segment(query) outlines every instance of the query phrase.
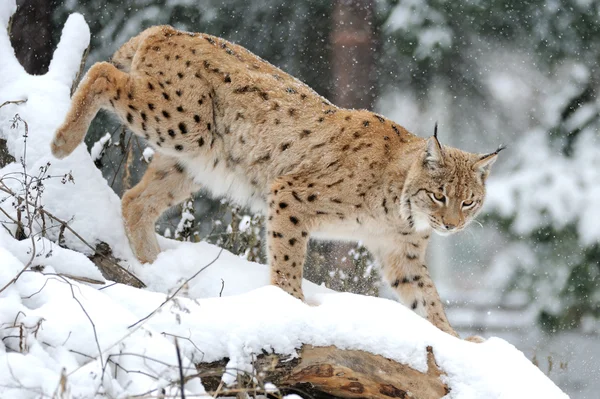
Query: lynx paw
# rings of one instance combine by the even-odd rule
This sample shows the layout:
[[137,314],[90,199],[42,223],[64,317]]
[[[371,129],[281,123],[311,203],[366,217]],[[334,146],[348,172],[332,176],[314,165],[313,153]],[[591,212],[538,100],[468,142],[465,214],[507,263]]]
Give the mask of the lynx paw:
[[54,137],[51,143],[51,150],[53,155],[58,159],[62,159],[72,153],[77,146],[81,141],[76,138],[84,135],[75,134],[68,130],[63,128],[59,128],[56,132]]
[[295,288],[293,288],[289,286],[286,287],[276,284],[278,286],[295,298],[300,300],[305,303],[305,298],[301,289]]
[[67,142],[64,135],[61,131],[57,131],[51,143],[51,150],[53,155],[58,159],[62,159],[69,155],[71,151],[68,151],[66,147]]
[[480,336],[476,335],[475,335],[473,336],[472,336],[465,338],[465,342],[466,341],[474,343],[482,343],[486,341],[486,339]]
[[298,299],[299,299],[303,302],[305,302],[305,298],[302,292],[299,293],[295,292],[291,294],[293,295],[291,296],[293,296]]
[[297,280],[295,276],[293,280],[290,271],[282,270],[271,270],[271,285],[273,285],[280,288],[289,294],[298,299],[304,302],[304,296],[302,291],[301,282],[300,284],[301,278]]

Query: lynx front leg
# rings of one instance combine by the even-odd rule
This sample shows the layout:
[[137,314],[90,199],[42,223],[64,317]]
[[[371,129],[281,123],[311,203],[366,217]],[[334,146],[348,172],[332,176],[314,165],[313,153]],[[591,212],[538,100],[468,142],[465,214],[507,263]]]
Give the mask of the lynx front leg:
[[101,107],[108,106],[112,100],[117,101],[120,96],[127,92],[126,87],[129,81],[129,75],[120,71],[111,64],[102,61],[92,66],[77,89],[72,99],[71,107],[64,122],[58,129],[51,144],[52,153],[58,158],[63,158],[70,154],[83,140],[91,122]]
[[268,257],[271,274],[271,284],[276,285],[295,297],[303,300],[302,284],[303,268],[307,249],[308,235],[309,217],[303,209],[303,202],[288,185],[287,180],[283,179],[273,185],[268,201],[269,205],[267,225],[267,241]]
[[430,276],[425,261],[425,256],[427,241],[421,237],[414,235],[408,235],[400,238],[388,246],[392,248],[386,248],[380,243],[374,246],[373,251],[382,263],[382,271],[385,278],[396,292],[401,302],[429,321],[441,330],[458,338],[457,333],[450,325],[445,314],[438,292]]
[[156,153],[141,181],[134,187],[126,192],[122,199],[122,209],[126,233],[133,251],[135,255],[141,263],[154,262],[160,250],[155,233],[155,223],[157,219],[167,208],[184,200],[192,193],[199,190],[200,186],[194,183],[185,170],[175,159]]

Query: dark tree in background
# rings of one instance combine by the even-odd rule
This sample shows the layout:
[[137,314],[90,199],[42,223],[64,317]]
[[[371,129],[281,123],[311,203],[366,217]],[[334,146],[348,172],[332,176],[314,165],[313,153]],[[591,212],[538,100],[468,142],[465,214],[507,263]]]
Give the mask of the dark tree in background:
[[374,6],[372,0],[336,0],[333,12],[333,29],[331,36],[333,83],[332,101],[337,105],[345,108],[368,109],[372,110],[377,96],[376,87],[377,78],[375,69],[376,39],[374,29]]
[[47,70],[54,50],[53,43],[54,24],[52,20],[54,11],[56,7],[56,2],[48,0],[17,0],[17,11],[12,18],[11,41],[17,58],[26,71],[31,74],[44,74]]
[[[339,107],[372,110],[377,96],[377,84],[375,58],[377,41],[374,30],[374,7],[373,0],[335,0],[332,12],[332,24],[333,28],[329,38],[331,49],[330,57],[332,68],[332,87],[330,100]],[[356,274],[360,275],[364,272],[364,268],[358,268],[358,274],[353,270],[357,267],[355,258],[348,255],[356,248],[356,244],[339,242],[320,245],[313,245],[320,249],[321,261],[312,260],[310,267],[307,271],[307,276],[317,281],[328,281],[330,286],[340,289],[349,288],[354,291],[367,292],[372,292],[373,287],[367,287],[372,281],[365,282],[365,286],[360,286],[364,279],[357,279],[358,284],[350,287],[335,280],[352,278]],[[327,277],[335,267],[344,271],[341,276]],[[312,268],[318,269],[313,272]]]

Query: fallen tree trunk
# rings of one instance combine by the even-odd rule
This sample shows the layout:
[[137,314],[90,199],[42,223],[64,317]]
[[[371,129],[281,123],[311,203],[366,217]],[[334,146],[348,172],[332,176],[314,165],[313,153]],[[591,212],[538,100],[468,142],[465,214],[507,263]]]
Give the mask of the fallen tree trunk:
[[[424,373],[381,356],[358,350],[343,350],[333,346],[323,347],[315,347],[305,344],[299,352],[299,358],[287,362],[275,355],[262,355],[258,357],[254,366],[261,381],[274,383],[281,391],[288,393],[300,393],[302,397],[323,398],[339,397],[344,398],[369,398],[378,399],[401,398],[438,399],[449,393],[449,388],[441,381],[440,376],[445,374],[438,367],[431,347],[427,347],[428,370]],[[209,394],[219,396],[231,396],[232,391],[222,388],[221,377],[225,369],[226,360],[217,362],[197,364],[200,374],[209,375],[202,378],[202,382]]]
[[96,245],[95,252],[89,259],[95,264],[106,279],[119,283],[129,285],[138,288],[144,288],[145,284],[134,275],[119,264],[119,259],[115,258],[109,245],[103,242]]

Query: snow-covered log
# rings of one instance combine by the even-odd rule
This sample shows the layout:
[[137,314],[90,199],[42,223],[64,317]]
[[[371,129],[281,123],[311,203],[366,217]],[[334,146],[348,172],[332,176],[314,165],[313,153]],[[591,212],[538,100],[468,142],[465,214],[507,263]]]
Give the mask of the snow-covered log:
[[[567,397],[520,352],[503,340],[492,338],[481,344],[467,342],[445,334],[401,304],[385,299],[337,293],[305,281],[306,304],[269,285],[267,266],[246,261],[206,243],[188,243],[158,238],[163,251],[152,265],[140,265],[133,256],[124,233],[119,200],[95,166],[84,145],[60,162],[50,155],[49,142],[69,107],[71,85],[89,41],[89,30],[81,15],[70,16],[47,75],[28,76],[17,62],[6,33],[6,25],[15,8],[14,0],[0,2],[0,103],[9,102],[0,109],[0,134],[16,161],[0,168],[0,266],[0,398],[59,398],[130,397],[171,397],[217,395],[230,395],[242,389],[281,396],[280,387],[308,387],[331,395],[348,397],[493,398],[562,398]],[[147,285],[146,290],[106,281],[94,263],[88,259],[103,242],[127,269]],[[247,378],[251,381],[241,389],[237,381]]]
[[[303,345],[299,352],[298,358],[286,361],[275,355],[259,355],[254,363],[255,369],[259,371],[263,380],[269,381],[285,392],[302,392],[316,398],[332,395],[343,398],[378,398],[382,399],[397,398],[441,398],[451,391],[441,378],[444,374],[436,364],[432,348],[427,347],[427,372],[416,370],[404,364],[392,361],[382,356],[359,350],[343,350],[334,346],[318,347]],[[203,384],[206,389],[214,394],[219,392],[222,376],[219,370],[225,370],[226,362],[222,361],[209,364],[199,364],[198,369],[202,372],[215,369],[215,375],[203,378]],[[226,391],[221,394],[227,395]]]

